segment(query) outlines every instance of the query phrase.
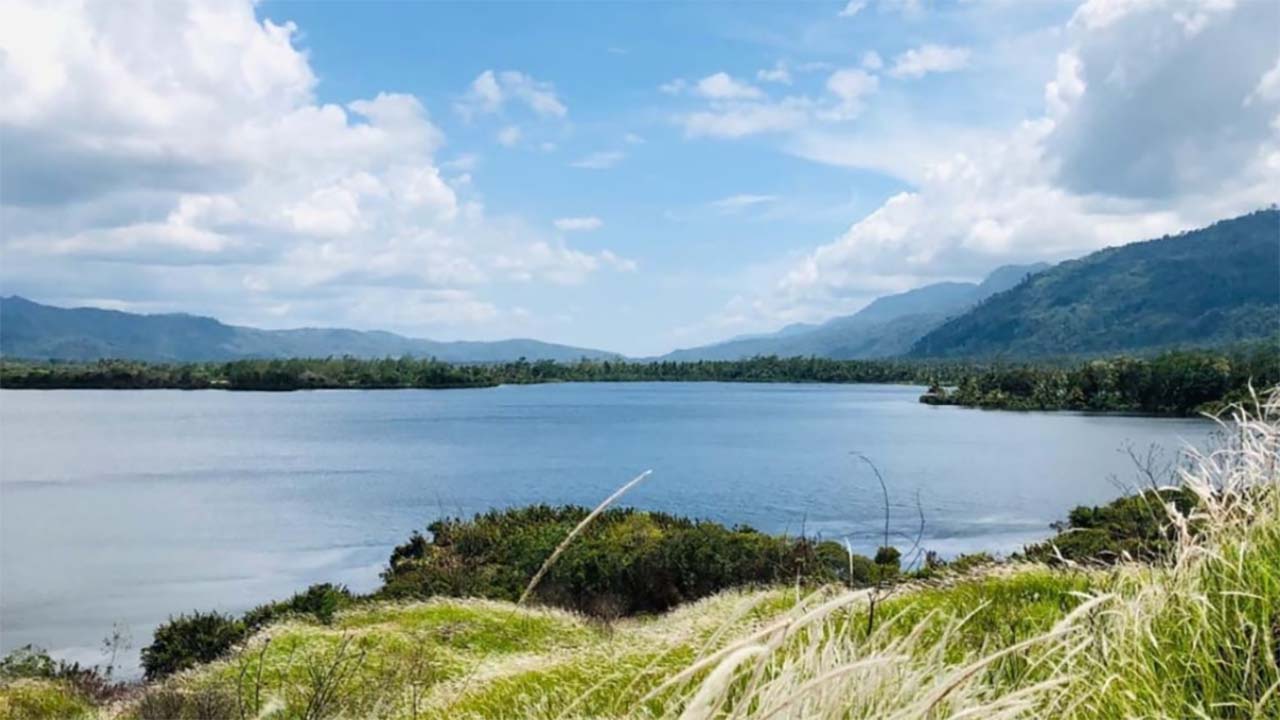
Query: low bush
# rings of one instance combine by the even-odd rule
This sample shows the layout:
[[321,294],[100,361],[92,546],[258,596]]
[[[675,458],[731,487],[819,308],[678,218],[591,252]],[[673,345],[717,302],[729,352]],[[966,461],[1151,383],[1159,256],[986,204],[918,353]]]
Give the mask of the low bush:
[[336,612],[350,606],[356,599],[345,586],[327,583],[311,585],[307,590],[296,594],[288,600],[269,603],[257,607],[245,613],[242,619],[247,631],[252,632],[279,619],[289,616],[308,616],[320,623],[327,625],[331,623]]
[[1166,504],[1173,504],[1180,515],[1188,516],[1198,503],[1197,495],[1187,488],[1167,488],[1159,490],[1149,490],[1121,498],[1101,507],[1079,506],[1070,512],[1065,523],[1054,524],[1058,532],[1052,539],[1028,547],[1024,554],[1030,560],[1053,563],[1060,560],[1112,563],[1122,560],[1154,561],[1166,557],[1176,546],[1177,536],[1166,508]]
[[[767,535],[745,527],[733,527],[629,509],[614,509],[603,512],[555,563],[534,592],[538,601],[598,616],[612,616],[656,612],[736,586],[785,582],[867,584],[877,575],[871,560],[850,555],[837,543]],[[428,526],[430,538],[418,533],[393,551],[380,597],[467,596],[517,600],[530,580],[561,540],[589,513],[585,507],[541,505],[479,514],[471,520],[443,519]]]
[[0,661],[0,683],[11,684],[26,681],[47,681],[44,686],[45,690],[31,696],[51,697],[60,693],[69,697],[74,702],[105,702],[122,694],[126,687],[122,684],[111,680],[109,670],[105,672],[96,667],[84,667],[79,664],[56,660],[41,648],[28,644],[12,651]]
[[233,694],[224,688],[204,686],[188,692],[160,686],[148,690],[137,703],[137,720],[242,720],[246,717]]
[[180,615],[157,628],[154,634],[153,642],[141,651],[141,660],[145,676],[149,680],[164,677],[201,663],[209,662],[222,656],[246,637],[247,629],[244,621],[216,612],[195,612],[189,615]]

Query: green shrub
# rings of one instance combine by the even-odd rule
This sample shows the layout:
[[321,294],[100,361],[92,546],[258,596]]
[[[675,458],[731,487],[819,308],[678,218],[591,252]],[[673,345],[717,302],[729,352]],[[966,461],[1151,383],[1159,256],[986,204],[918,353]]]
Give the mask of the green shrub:
[[296,594],[288,600],[270,603],[259,606],[245,613],[242,621],[250,633],[280,618],[291,615],[309,616],[323,624],[330,624],[336,612],[350,606],[354,601],[354,597],[345,586],[328,583],[321,583],[310,586],[307,590]]
[[[793,581],[866,583],[870,577],[869,560],[856,557],[852,576],[848,554],[836,543],[770,536],[745,527],[728,528],[723,525],[628,509],[604,511],[555,563],[535,591],[539,601],[602,617],[655,612],[735,586]],[[418,532],[392,552],[380,597],[472,596],[515,601],[545,560],[589,511],[584,507],[539,505],[476,515],[472,520],[444,519],[429,525],[430,540]]]
[[12,651],[0,660],[0,680],[33,679],[53,679],[58,677],[60,669],[65,666],[57,662],[42,649],[29,644]]
[[241,621],[217,612],[195,612],[190,615],[180,615],[157,628],[151,644],[141,651],[141,661],[147,679],[157,679],[202,663],[210,662],[225,654],[246,637],[246,625]]
[[1070,511],[1066,524],[1056,524],[1057,534],[1051,539],[1027,548],[1024,553],[1028,559],[1044,562],[1055,562],[1060,557],[1067,560],[1112,563],[1125,559],[1153,561],[1164,557],[1174,549],[1176,534],[1165,506],[1171,502],[1180,514],[1187,515],[1196,507],[1199,498],[1190,490],[1185,488],[1150,490],[1120,498],[1104,506],[1079,506]]

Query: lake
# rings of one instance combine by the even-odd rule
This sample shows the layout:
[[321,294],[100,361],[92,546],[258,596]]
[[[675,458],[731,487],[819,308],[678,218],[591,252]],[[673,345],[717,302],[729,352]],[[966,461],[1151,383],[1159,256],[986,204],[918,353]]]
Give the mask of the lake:
[[1126,446],[1145,452],[1153,443],[1172,453],[1187,443],[1204,444],[1215,426],[1207,421],[1061,413],[993,412],[918,404],[919,387],[873,385],[622,383],[521,386],[446,391],[324,391],[281,394],[161,391],[0,391],[0,650],[36,642],[65,658],[98,663],[101,641],[117,622],[133,635],[126,669],[136,671],[137,652],[168,614],[197,609],[241,610],[327,580],[371,590],[393,546],[441,514],[467,514],[493,507],[543,502],[593,505],[646,468],[655,473],[623,499],[624,504],[784,532],[850,540],[856,549],[871,552],[883,533],[882,490],[856,452],[874,460],[889,487],[895,545],[910,547],[924,515],[923,546],[946,555],[978,549],[1008,552],[1049,534],[1048,525],[1076,504],[1106,501],[1138,482]]

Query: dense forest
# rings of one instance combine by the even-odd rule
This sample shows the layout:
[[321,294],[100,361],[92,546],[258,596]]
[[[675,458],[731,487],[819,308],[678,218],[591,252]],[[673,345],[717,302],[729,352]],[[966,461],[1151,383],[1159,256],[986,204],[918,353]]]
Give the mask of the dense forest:
[[81,363],[0,361],[0,387],[15,389],[209,389],[279,391],[314,389],[440,389],[557,382],[693,381],[748,382],[900,383],[932,386],[922,400],[927,403],[1030,410],[1071,409],[1186,414],[1243,397],[1250,384],[1259,389],[1280,384],[1280,348],[1274,340],[1215,351],[1172,351],[1151,358],[1119,357],[1101,360],[1024,363],[906,360],[845,360],[763,357],[735,361],[641,362],[584,359],[571,364],[549,361],[478,364],[453,364],[431,359],[408,358],[373,360],[350,358],[247,360],[209,363],[159,364],[114,360]]
[[113,360],[79,363],[0,361],[0,386],[11,388],[211,389],[250,390],[452,388],[555,382],[687,381],[870,383],[901,383],[926,384],[936,377],[960,377],[959,363],[930,363],[899,361],[841,361],[816,358],[787,358],[765,357],[739,361],[667,362],[640,362],[584,360],[573,363],[557,363],[549,360],[486,364],[452,364],[430,359],[407,358],[375,360],[345,358],[270,360],[245,360],[213,363],[159,364]]
[[1274,342],[1239,346],[1229,351],[1173,351],[1149,359],[1126,357],[1085,361],[1072,366],[1020,364],[972,368],[951,388],[936,385],[920,399],[929,404],[951,404],[998,409],[1114,411],[1180,415],[1214,411],[1231,402],[1247,401],[1251,386],[1260,392],[1280,384],[1280,350]]

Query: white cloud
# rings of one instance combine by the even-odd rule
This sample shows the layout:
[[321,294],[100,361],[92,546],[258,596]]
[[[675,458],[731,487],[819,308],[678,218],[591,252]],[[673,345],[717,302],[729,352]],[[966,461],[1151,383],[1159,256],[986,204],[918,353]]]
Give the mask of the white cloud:
[[772,203],[777,200],[777,196],[773,195],[749,194],[738,194],[711,202],[712,207],[723,212],[730,213],[739,212],[750,207]]
[[687,136],[732,139],[760,133],[785,131],[803,126],[808,120],[809,103],[801,99],[788,99],[775,103],[744,103],[713,107],[709,109],[684,115],[680,119]]
[[[0,156],[3,285],[41,297],[105,299],[124,307],[197,310],[248,321],[276,316],[284,323],[375,325],[416,332],[437,320],[499,318],[503,312],[483,296],[495,283],[574,283],[603,268],[619,268],[618,256],[583,252],[541,236],[516,218],[493,217],[464,193],[475,158],[463,154],[444,164],[435,158],[446,139],[421,102],[411,95],[385,93],[339,105],[316,100],[316,79],[305,54],[294,47],[297,28],[257,19],[251,2],[194,1],[157,3],[144,12],[111,3],[65,4],[6,2],[0,9],[0,120],[5,150]],[[478,112],[515,98],[548,117],[565,114],[549,87],[516,72],[477,77],[472,89]]]
[[[1176,198],[1191,193],[1224,193],[1223,180],[1259,170],[1260,145],[1276,142],[1272,123],[1278,108],[1259,91],[1278,59],[1275,28],[1280,26],[1280,4],[1265,2],[1227,3],[1176,2],[1107,5],[1094,0],[1079,8],[1068,27],[1072,44],[1049,93],[1054,99],[1049,110],[1059,115],[1057,126],[1044,145],[1048,159],[1057,164],[1057,181],[1074,192],[1145,199]],[[1210,13],[1194,32],[1189,32],[1178,16],[1196,12]]]
[[845,119],[856,117],[862,110],[865,97],[876,92],[879,80],[862,69],[842,69],[831,74],[826,83],[827,90],[838,99],[838,104],[825,112],[827,116],[836,119]]
[[568,217],[555,219],[553,222],[555,228],[562,231],[590,231],[598,229],[603,226],[603,222],[600,218],[593,216],[586,216],[582,217]]
[[583,169],[605,169],[612,168],[625,158],[625,153],[620,151],[599,151],[587,155],[571,163],[572,167]]
[[736,80],[724,72],[719,72],[700,79],[694,87],[696,93],[702,97],[714,100],[739,100],[760,99],[765,95],[761,90],[749,84]]
[[635,260],[619,256],[606,248],[600,252],[601,261],[616,270],[622,272],[634,272],[638,270],[638,264]]
[[454,107],[467,119],[477,115],[497,113],[510,101],[518,101],[538,116],[545,117],[562,118],[567,115],[568,109],[558,97],[551,83],[539,81],[528,75],[518,71],[501,71],[485,70],[474,79],[468,92]]
[[689,86],[688,82],[682,78],[677,78],[660,85],[659,90],[666,94],[675,95],[680,94],[687,90]]
[[847,18],[855,16],[865,8],[867,4],[867,0],[849,0],[837,16]]
[[883,68],[883,61],[880,55],[875,50],[867,50],[862,57],[860,63],[863,68],[873,71]]
[[625,134],[623,139],[626,144],[635,145],[643,144],[646,141],[643,137],[635,133],[629,132]]
[[[813,159],[881,169],[911,181],[913,187],[893,196],[840,235],[779,270],[772,288],[755,296],[739,298],[721,315],[776,323],[818,319],[852,311],[875,296],[946,279],[975,279],[1001,263],[1071,258],[1095,249],[1200,226],[1274,203],[1280,182],[1280,121],[1280,99],[1260,90],[1276,63],[1274,40],[1266,30],[1280,20],[1280,6],[1253,3],[1220,10],[1193,33],[1175,15],[1202,6],[1194,3],[1128,3],[1121,9],[1093,1],[1073,18],[1053,76],[1045,79],[1043,116],[1006,129],[973,130],[904,126],[898,135],[857,138],[804,133],[791,148]],[[1245,96],[1255,105],[1241,110]]]
[[889,70],[889,74],[901,78],[919,78],[930,73],[943,73],[957,71],[967,66],[970,58],[970,51],[966,48],[929,44],[906,51],[895,58],[894,66]]
[[785,63],[780,61],[775,64],[773,68],[762,69],[758,70],[756,76],[758,81],[790,85],[792,82],[792,77]]
[[1274,65],[1262,75],[1255,87],[1245,99],[1242,104],[1246,107],[1250,107],[1256,102],[1264,102],[1280,100],[1280,57],[1278,57]]
[[522,132],[519,126],[511,125],[503,128],[499,131],[496,137],[497,141],[502,145],[506,147],[513,147],[518,144],[522,136]]

